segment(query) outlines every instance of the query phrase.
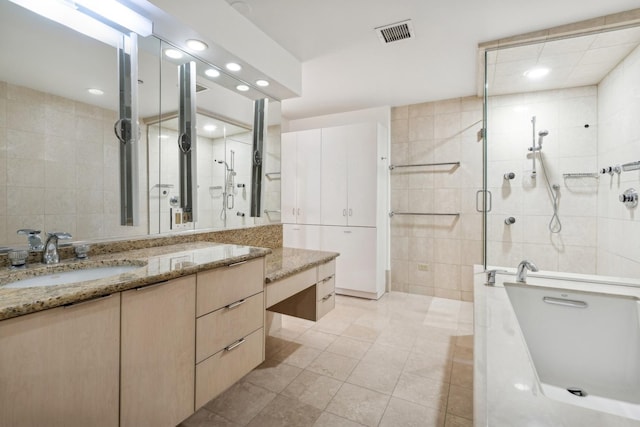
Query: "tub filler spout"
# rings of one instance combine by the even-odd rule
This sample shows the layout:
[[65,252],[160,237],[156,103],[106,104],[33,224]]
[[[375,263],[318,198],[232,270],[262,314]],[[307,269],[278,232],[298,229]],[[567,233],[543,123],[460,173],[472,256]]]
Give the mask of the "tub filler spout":
[[538,272],[538,269],[534,263],[527,260],[522,260],[517,268],[516,282],[522,283],[526,283],[527,270],[530,270],[534,272]]

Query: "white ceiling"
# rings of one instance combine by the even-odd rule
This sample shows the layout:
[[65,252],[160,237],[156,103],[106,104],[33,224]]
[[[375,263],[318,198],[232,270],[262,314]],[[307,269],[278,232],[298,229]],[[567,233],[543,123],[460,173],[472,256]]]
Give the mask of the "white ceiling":
[[[302,0],[226,0],[265,33],[303,62],[303,92],[300,98],[285,100],[282,104],[282,116],[293,119],[388,105],[395,106],[476,94],[476,55],[478,43],[637,8],[639,0],[584,1],[580,0],[340,0],[306,1]],[[384,45],[378,39],[373,28],[411,18],[415,32],[415,38]]]

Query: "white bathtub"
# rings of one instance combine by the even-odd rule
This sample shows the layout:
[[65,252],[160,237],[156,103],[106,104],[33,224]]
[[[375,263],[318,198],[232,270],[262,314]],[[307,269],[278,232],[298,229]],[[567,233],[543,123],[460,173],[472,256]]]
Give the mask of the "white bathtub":
[[536,280],[532,279],[533,284],[504,283],[524,338],[543,393],[551,398],[576,405],[640,420],[640,302],[636,296],[611,294],[535,285]]

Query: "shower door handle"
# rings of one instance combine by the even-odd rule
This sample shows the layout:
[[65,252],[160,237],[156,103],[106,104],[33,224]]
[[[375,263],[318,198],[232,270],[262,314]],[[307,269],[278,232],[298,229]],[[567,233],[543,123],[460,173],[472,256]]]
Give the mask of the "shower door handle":
[[[491,191],[487,190],[478,190],[476,193],[476,211],[479,212],[490,212],[492,209],[492,195]],[[486,192],[489,197],[488,198],[488,208],[485,206],[483,201],[483,209],[480,208],[480,204],[479,202],[482,198],[477,197],[479,196],[479,195],[484,193]]]

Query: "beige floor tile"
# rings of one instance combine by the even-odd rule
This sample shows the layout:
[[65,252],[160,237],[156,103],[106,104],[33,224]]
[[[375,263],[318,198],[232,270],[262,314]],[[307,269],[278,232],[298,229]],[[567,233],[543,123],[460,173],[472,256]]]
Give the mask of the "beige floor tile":
[[326,351],[337,354],[354,358],[361,359],[366,353],[371,346],[371,343],[347,337],[339,336],[332,344],[327,347]]
[[452,414],[447,414],[446,417],[445,427],[473,427],[473,421],[460,417],[456,416]]
[[309,347],[296,342],[294,342],[284,347],[283,349],[272,356],[273,359],[287,363],[289,365],[304,369],[323,352],[315,348]]
[[470,335],[461,335],[456,337],[456,346],[464,347],[472,349],[474,344],[474,337],[471,333]]
[[452,366],[452,370],[450,384],[471,389],[473,388],[473,363],[467,361],[465,362],[453,362]]
[[329,404],[326,411],[362,424],[373,427],[377,426],[383,414],[390,397],[387,395],[363,388],[352,384],[344,383],[336,395]]
[[202,408],[180,424],[178,427],[240,427],[240,425],[227,420],[224,418],[207,410],[206,408]]
[[349,337],[370,342],[374,342],[377,338],[381,331],[377,328],[372,325],[362,325],[354,323],[348,327],[341,335],[345,337]]
[[274,392],[279,393],[287,387],[300,373],[302,369],[276,360],[270,359],[261,364],[244,377],[244,380],[261,387]]
[[337,335],[327,333],[309,329],[299,336],[295,341],[310,347],[316,348],[320,350],[325,350],[337,337]]
[[315,330],[332,334],[339,335],[343,333],[352,323],[353,319],[338,315],[332,315],[335,310],[334,310],[318,321],[315,324],[312,329]]
[[413,346],[416,339],[416,335],[409,333],[401,333],[396,330],[399,328],[390,328],[383,331],[378,337],[375,342],[377,346],[378,344],[393,347],[399,350],[404,350],[408,351],[412,349]]
[[400,350],[393,347],[379,344],[374,344],[368,351],[362,359],[363,362],[381,365],[385,367],[388,367],[396,369],[403,369],[410,353],[410,351]]
[[436,409],[416,404],[405,400],[392,397],[389,402],[381,421],[379,427],[442,427],[444,424],[444,412],[440,411]]
[[248,425],[250,427],[311,427],[319,417],[322,411],[316,408],[291,398],[280,395],[274,399],[257,415],[252,420]]
[[451,359],[445,354],[438,353],[430,354],[425,354],[412,352],[409,357],[404,367],[403,372],[410,374],[433,379],[434,380],[442,382],[449,382],[451,377],[452,363]]
[[288,397],[295,398],[302,402],[311,405],[323,411],[340,388],[343,382],[311,371],[304,370],[289,384],[282,394]]
[[451,336],[448,341],[442,340],[432,340],[428,338],[417,338],[414,345],[412,349],[413,352],[429,355],[430,354],[437,354],[444,355],[451,359],[454,358],[455,336]]
[[245,381],[240,381],[216,398],[205,405],[206,409],[233,422],[241,425],[245,425],[263,409],[269,403],[277,396],[275,393]]
[[417,404],[427,406],[444,411],[446,407],[449,385],[448,383],[435,380],[410,374],[402,373],[400,377],[392,396],[410,401]]
[[267,335],[265,341],[265,356],[267,360],[271,358],[285,347],[291,344],[292,341],[277,337]]
[[473,363],[473,349],[471,348],[462,347],[458,346],[454,346],[454,350],[453,361],[456,362],[468,362]]
[[468,419],[473,419],[473,393],[472,389],[452,385],[449,391],[448,396],[447,412],[456,416]]
[[323,412],[314,425],[314,427],[360,427],[364,425],[355,422],[328,412]]
[[306,369],[315,373],[331,377],[341,381],[346,380],[358,363],[359,360],[327,352],[322,352]]
[[389,395],[393,392],[401,373],[400,369],[389,367],[384,367],[378,364],[373,364],[365,362],[360,362],[355,368],[347,380],[347,382]]

